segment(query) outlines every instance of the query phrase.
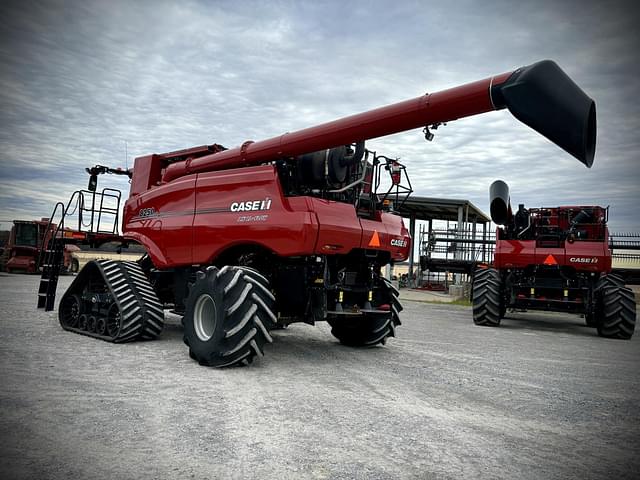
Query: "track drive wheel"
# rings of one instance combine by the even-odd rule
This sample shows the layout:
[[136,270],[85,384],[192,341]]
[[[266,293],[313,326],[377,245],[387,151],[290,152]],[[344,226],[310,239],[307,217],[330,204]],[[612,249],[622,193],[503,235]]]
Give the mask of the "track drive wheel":
[[380,344],[385,344],[388,337],[395,337],[395,328],[401,324],[399,314],[403,309],[398,298],[399,294],[397,289],[385,278],[381,278],[380,286],[376,293],[378,297],[374,299],[378,305],[389,304],[389,314],[385,315],[379,314],[365,314],[353,319],[343,319],[327,320],[332,328],[331,332],[343,345],[359,347],[371,347]]
[[65,327],[77,328],[78,326],[80,317],[82,313],[82,302],[79,294],[75,294],[69,296],[64,299],[59,307],[61,311],[59,316],[59,320],[62,326]]
[[473,320],[476,325],[487,326],[499,326],[501,318],[504,316],[505,308],[502,292],[502,283],[500,275],[497,270],[490,268],[476,270],[473,282]]
[[599,335],[606,338],[629,339],[632,337],[635,328],[636,316],[636,306],[634,294],[629,288],[616,286],[618,287],[606,287],[601,290],[601,307],[600,318],[597,325],[597,330]]
[[269,289],[269,281],[253,269],[234,266],[226,266],[220,269],[209,266],[206,271],[198,272],[196,280],[190,289],[184,319],[184,341],[189,348],[189,355],[202,365],[218,367],[250,364],[256,355],[263,356],[264,343],[273,342],[268,330],[276,321],[273,309],[275,300]]

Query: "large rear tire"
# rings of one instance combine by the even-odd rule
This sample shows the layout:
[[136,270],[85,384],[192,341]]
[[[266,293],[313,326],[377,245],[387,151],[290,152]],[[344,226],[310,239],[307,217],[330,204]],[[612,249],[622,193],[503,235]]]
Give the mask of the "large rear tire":
[[196,281],[191,288],[186,303],[186,310],[184,318],[184,341],[189,348],[189,355],[202,365],[217,367],[250,364],[256,355],[262,356],[265,343],[273,342],[268,330],[276,321],[273,309],[275,300],[269,289],[269,282],[255,270],[247,268],[226,266],[221,269],[209,266],[205,272],[198,272]]
[[606,275],[602,275],[598,281],[596,288],[597,289],[611,286],[624,287],[625,283],[624,279],[619,275],[611,273]]
[[600,277],[594,289],[594,300],[596,303],[594,312],[587,312],[585,315],[585,322],[588,327],[597,328],[599,319],[603,316],[603,311],[602,296],[604,288],[615,287],[624,287],[624,282],[623,278],[615,274],[605,274]]
[[377,297],[374,303],[379,306],[385,304],[389,306],[389,314],[365,314],[356,318],[341,318],[327,320],[332,328],[331,333],[344,345],[356,347],[371,347],[380,344],[385,344],[388,337],[395,337],[395,328],[401,324],[399,313],[403,309],[398,298],[399,292],[387,279],[381,278],[379,287],[376,293]]
[[636,306],[634,294],[631,290],[625,287],[606,287],[601,290],[602,308],[602,312],[597,326],[598,334],[603,337],[607,338],[630,339],[634,332],[636,320]]
[[473,282],[473,320],[476,325],[485,326],[499,326],[501,318],[503,317],[506,310],[504,303],[502,292],[502,283],[500,275],[498,271],[490,268],[476,270]]

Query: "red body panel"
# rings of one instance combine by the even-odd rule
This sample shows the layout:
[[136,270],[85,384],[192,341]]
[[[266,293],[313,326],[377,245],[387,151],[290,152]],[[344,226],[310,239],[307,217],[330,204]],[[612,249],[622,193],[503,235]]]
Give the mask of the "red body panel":
[[196,175],[183,178],[159,188],[151,189],[139,195],[129,198],[125,205],[124,211],[123,234],[125,238],[132,239],[144,245],[152,259],[157,266],[168,266],[192,264],[193,224],[195,205],[195,193]]
[[543,265],[550,254],[557,264],[563,266],[571,266],[579,270],[597,272],[611,272],[611,252],[606,243],[598,242],[577,241],[571,244],[565,242],[564,247],[557,248],[536,246],[536,240],[517,241],[513,240],[497,240],[494,261],[495,267],[499,269],[514,268],[523,268],[529,265]]
[[363,233],[353,205],[315,198],[309,198],[310,207],[315,212],[319,225],[319,231],[316,245],[314,249],[314,253],[325,254],[345,254],[356,248],[360,248],[362,241],[362,237]]
[[15,246],[11,248],[11,257],[8,259],[5,267],[8,272],[22,271],[29,273],[35,273],[36,269],[36,260],[40,251],[38,248],[19,246]]
[[[244,244],[259,245],[282,256],[301,255],[313,250],[317,235],[317,225],[313,217],[309,212],[305,201],[290,202],[282,194],[274,166],[264,166],[218,172],[205,173],[197,175],[196,206],[196,213],[193,224],[194,244],[194,264],[208,264],[225,249]],[[245,209],[245,205],[249,208],[259,207],[254,210]]]
[[[267,165],[190,175],[132,197],[125,203],[123,235],[144,245],[158,268],[210,263],[227,249],[240,245],[258,245],[282,257],[318,254],[346,254],[354,249],[366,248],[390,251],[394,260],[405,260],[408,256],[410,245],[409,235],[400,217],[386,213],[380,214],[378,221],[359,219],[353,205],[310,197],[284,197],[274,165]],[[368,246],[374,231],[378,233],[379,246]],[[396,238],[397,247],[390,242]]]
[[[565,206],[554,208],[531,209],[532,219],[531,227],[536,233],[536,240],[523,240],[503,239],[504,233],[501,228],[497,229],[496,236],[497,240],[494,261],[495,267],[499,269],[516,268],[524,268],[530,265],[556,264],[562,266],[569,266],[583,272],[601,272],[610,273],[612,264],[612,256],[609,247],[609,236],[604,217],[606,209],[599,207]],[[586,208],[591,209],[596,213],[597,218],[593,223],[581,224],[586,236],[586,239],[577,239],[571,243],[565,239],[548,242],[545,238],[547,232],[569,232],[572,218],[581,210]]]

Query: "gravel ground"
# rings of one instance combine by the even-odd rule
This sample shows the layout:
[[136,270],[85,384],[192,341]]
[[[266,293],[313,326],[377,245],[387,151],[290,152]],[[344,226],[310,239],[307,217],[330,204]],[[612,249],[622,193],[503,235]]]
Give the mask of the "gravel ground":
[[[5,478],[45,479],[182,478],[343,478],[347,479],[450,478],[560,479],[573,478],[638,478],[640,463],[640,333],[630,341],[602,340],[576,316],[549,314],[517,314],[496,329],[473,326],[469,307],[406,302],[398,335],[384,347],[362,350],[343,347],[331,336],[328,326],[295,325],[274,333],[274,344],[267,347],[266,356],[249,367],[218,370],[201,367],[188,358],[177,316],[172,318],[158,341],[125,345],[114,345],[61,331],[55,313],[35,310],[38,277],[0,274],[0,477]],[[61,278],[59,293],[70,283],[71,277]]]

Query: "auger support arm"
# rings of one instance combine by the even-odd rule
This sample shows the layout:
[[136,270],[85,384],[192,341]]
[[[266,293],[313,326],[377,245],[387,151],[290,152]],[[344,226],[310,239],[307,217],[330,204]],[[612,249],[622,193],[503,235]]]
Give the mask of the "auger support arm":
[[440,123],[504,108],[509,109],[514,116],[552,141],[590,168],[593,162],[596,132],[595,104],[553,61],[545,60],[516,70],[471,83],[408,100],[312,127],[256,142],[248,141],[239,147],[173,163],[167,166],[162,177],[164,183],[188,174],[254,165],[280,158],[286,158]]

